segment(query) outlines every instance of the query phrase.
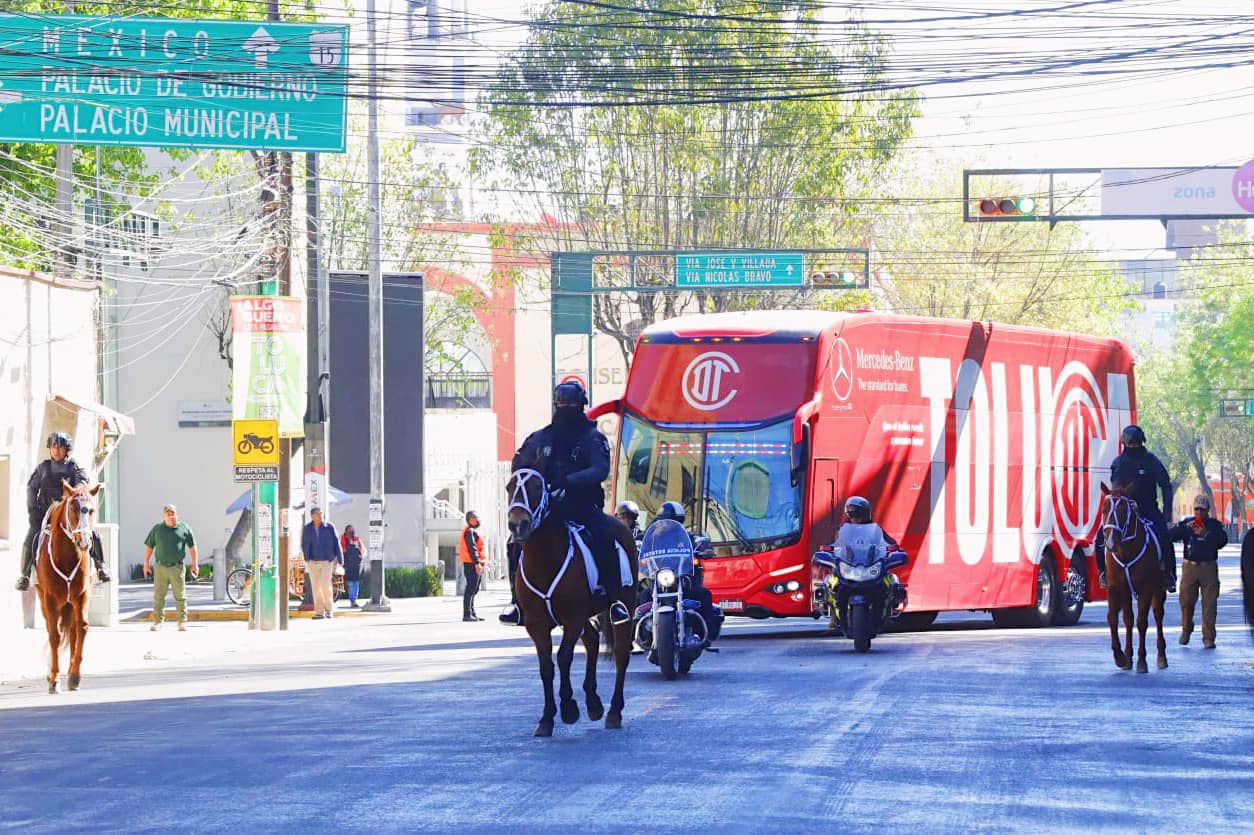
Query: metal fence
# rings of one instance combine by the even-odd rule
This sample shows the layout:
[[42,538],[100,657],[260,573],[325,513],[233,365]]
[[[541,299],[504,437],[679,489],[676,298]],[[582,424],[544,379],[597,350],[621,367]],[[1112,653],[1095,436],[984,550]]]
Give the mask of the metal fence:
[[431,373],[426,376],[425,406],[429,408],[446,409],[484,409],[491,408],[491,373],[470,373],[460,372],[458,373]]

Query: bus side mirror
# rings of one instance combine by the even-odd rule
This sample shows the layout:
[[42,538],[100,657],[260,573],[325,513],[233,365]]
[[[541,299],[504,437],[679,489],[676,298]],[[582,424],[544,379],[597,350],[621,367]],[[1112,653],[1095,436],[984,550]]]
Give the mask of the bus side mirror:
[[802,436],[800,440],[792,444],[790,476],[791,486],[796,487],[806,470],[810,455],[810,426],[807,424],[802,427]]

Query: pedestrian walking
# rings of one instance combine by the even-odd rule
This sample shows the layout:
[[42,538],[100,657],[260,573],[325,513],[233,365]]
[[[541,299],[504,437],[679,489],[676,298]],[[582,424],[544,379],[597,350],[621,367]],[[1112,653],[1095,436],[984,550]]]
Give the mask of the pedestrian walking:
[[463,621],[483,621],[474,611],[474,597],[479,588],[484,565],[484,545],[482,537],[478,532],[480,520],[472,509],[465,514],[466,523],[458,543],[459,560],[463,569],[465,584],[463,599]]
[[143,572],[145,577],[152,576],[154,596],[153,622],[149,631],[157,631],[164,618],[164,610],[167,591],[172,589],[178,615],[178,632],[186,631],[185,559],[189,556],[192,577],[199,576],[198,555],[193,532],[187,524],[179,521],[177,507],[173,504],[166,504],[163,509],[163,521],[152,528],[145,539]]
[[1211,515],[1211,500],[1206,494],[1199,494],[1193,502],[1193,517],[1169,530],[1169,540],[1184,542],[1184,557],[1179,596],[1181,611],[1181,633],[1179,639],[1181,645],[1187,644],[1194,629],[1194,613],[1199,594],[1202,602],[1202,636],[1204,649],[1215,649],[1217,604],[1220,585],[1218,574],[1218,551],[1228,543],[1228,537],[1223,525]]
[[341,538],[341,548],[343,556],[344,576],[347,595],[350,601],[350,608],[358,609],[357,599],[360,587],[360,572],[365,554],[365,547],[361,539],[355,533],[354,525],[347,525]]
[[315,612],[313,619],[333,619],[332,607],[334,596],[332,585],[336,566],[342,566],[344,561],[340,543],[334,527],[328,522],[324,522],[320,508],[312,507],[310,513],[311,521],[303,527],[301,542],[301,552],[306,562],[306,579],[312,584]]

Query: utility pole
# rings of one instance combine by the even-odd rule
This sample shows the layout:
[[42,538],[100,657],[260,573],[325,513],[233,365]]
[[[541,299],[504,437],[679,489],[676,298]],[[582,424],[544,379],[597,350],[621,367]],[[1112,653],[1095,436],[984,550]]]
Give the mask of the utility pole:
[[[70,278],[72,271],[71,244],[73,233],[73,170],[74,148],[73,144],[60,144],[55,146],[55,217],[52,230],[56,240],[56,250],[54,274],[59,278]],[[73,14],[76,9],[74,0],[66,0],[63,5],[65,14]]]
[[367,545],[370,558],[371,598],[366,607],[367,611],[390,611],[384,583],[384,543],[385,539],[384,490],[383,317],[380,174],[378,123],[377,32],[376,0],[367,0],[368,64],[367,100],[368,116],[367,163],[368,193],[368,228],[367,232],[369,399],[370,478],[369,541]]

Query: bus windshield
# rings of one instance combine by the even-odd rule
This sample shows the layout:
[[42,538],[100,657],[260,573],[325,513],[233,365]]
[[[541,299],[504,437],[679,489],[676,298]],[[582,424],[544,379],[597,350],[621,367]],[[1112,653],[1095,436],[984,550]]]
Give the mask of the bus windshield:
[[719,556],[750,554],[791,544],[800,538],[804,472],[791,470],[791,419],[758,428],[678,431],[664,430],[632,415],[623,416],[616,501],[633,500],[641,507],[645,523],[656,515],[664,501],[672,500],[683,504],[689,529],[709,536]]

